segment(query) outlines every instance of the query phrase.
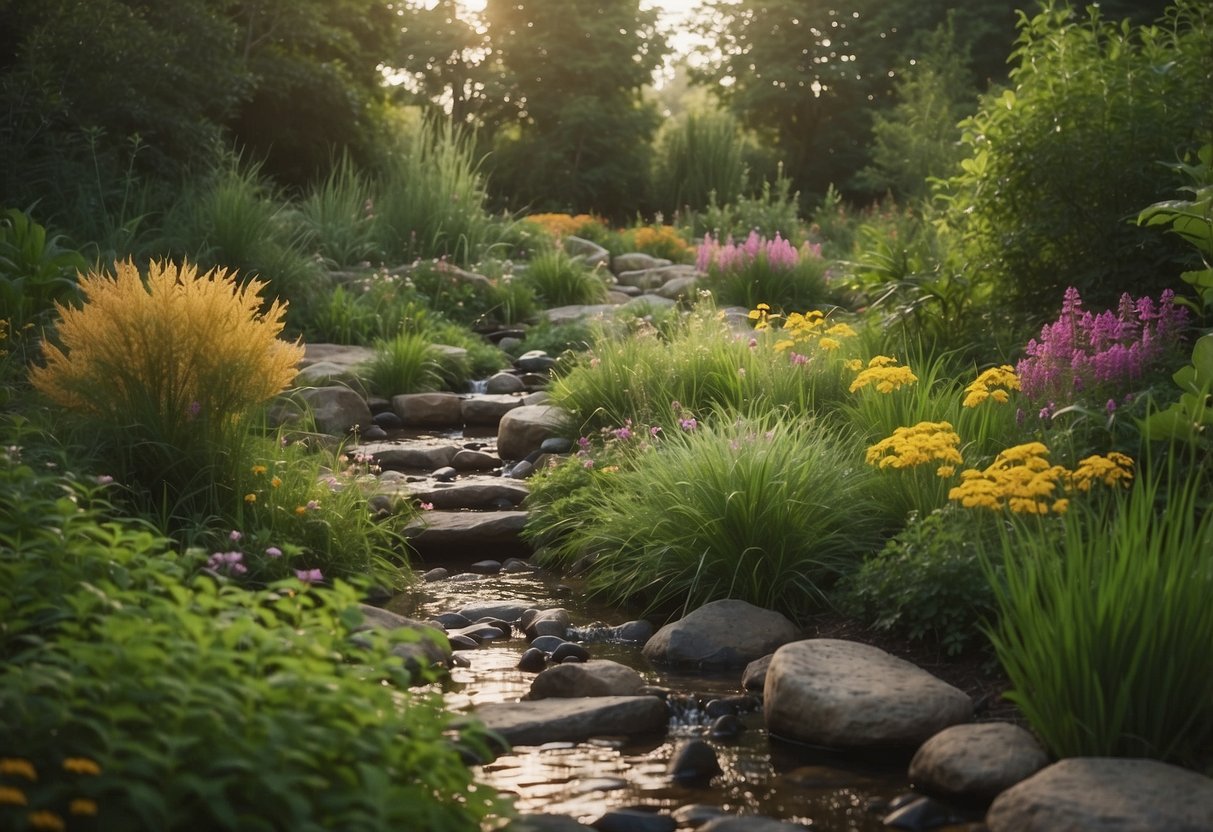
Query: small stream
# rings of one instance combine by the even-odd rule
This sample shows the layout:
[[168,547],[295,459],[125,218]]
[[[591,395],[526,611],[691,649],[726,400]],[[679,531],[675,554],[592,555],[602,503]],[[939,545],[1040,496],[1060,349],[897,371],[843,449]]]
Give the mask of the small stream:
[[[758,814],[795,821],[828,832],[874,832],[890,828],[881,822],[892,800],[910,791],[906,773],[909,758],[903,754],[843,755],[770,739],[763,726],[761,709],[741,716],[746,730],[735,740],[710,740],[724,772],[700,787],[676,783],[666,772],[674,749],[683,738],[708,737],[708,718],[693,703],[742,694],[740,670],[712,675],[654,668],[642,655],[640,646],[579,639],[594,624],[616,625],[633,618],[624,611],[595,604],[567,582],[538,572],[485,576],[462,574],[424,585],[391,601],[390,610],[421,619],[487,602],[519,603],[538,608],[564,607],[572,616],[574,627],[568,640],[582,640],[596,659],[610,659],[635,668],[651,684],[667,688],[676,707],[666,736],[652,736],[641,741],[606,738],[580,743],[555,743],[534,747],[519,747],[476,770],[480,781],[512,796],[519,813],[566,814],[588,824],[610,809],[644,806],[668,813],[692,804],[716,806],[731,814]],[[460,652],[471,666],[453,669],[444,689],[449,708],[464,711],[478,704],[518,700],[528,692],[534,675],[515,668],[527,643],[521,636]]]

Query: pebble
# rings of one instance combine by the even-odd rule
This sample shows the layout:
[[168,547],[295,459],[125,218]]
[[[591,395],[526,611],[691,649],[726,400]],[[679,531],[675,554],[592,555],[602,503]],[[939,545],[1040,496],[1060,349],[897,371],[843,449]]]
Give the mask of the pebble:
[[455,480],[458,473],[454,467],[448,466],[444,466],[433,471],[431,476],[438,482],[451,482]]
[[546,635],[548,636],[540,636],[531,641],[531,646],[540,650],[547,654],[551,654],[559,647],[567,642],[563,639],[557,636]]
[[448,629],[459,629],[470,625],[474,623],[465,616],[458,613],[450,612],[433,615],[433,620],[437,621]]
[[716,739],[733,739],[740,735],[744,730],[744,726],[738,717],[732,714],[726,714],[720,716],[713,720],[710,727],[710,735]]
[[480,644],[473,637],[463,634],[449,636],[449,640],[453,650],[476,649]]

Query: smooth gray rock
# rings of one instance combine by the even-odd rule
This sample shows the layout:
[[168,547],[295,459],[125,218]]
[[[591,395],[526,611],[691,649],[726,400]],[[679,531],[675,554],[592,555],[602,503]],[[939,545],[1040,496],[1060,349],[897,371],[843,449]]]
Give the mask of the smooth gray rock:
[[539,448],[545,440],[561,433],[567,423],[568,417],[567,411],[559,407],[550,405],[525,405],[511,410],[502,417],[498,426],[497,444],[498,454],[502,459],[520,460]]
[[450,571],[443,567],[436,567],[425,572],[422,576],[423,582],[433,582],[443,580],[450,576]]
[[528,639],[534,639],[540,636],[555,636],[563,639],[566,635],[571,623],[570,615],[564,608],[552,608],[536,613],[523,627],[524,632]]
[[532,701],[492,703],[480,706],[474,713],[487,728],[500,734],[512,745],[539,745],[550,742],[580,742],[595,736],[659,734],[665,730],[668,717],[664,701],[652,696],[610,696],[573,699],[554,698]]
[[517,375],[505,371],[501,371],[488,378],[486,382],[486,393],[494,395],[521,393],[525,387]]
[[517,668],[525,672],[537,673],[544,670],[546,666],[547,658],[546,654],[542,650],[532,647],[524,651],[520,656]]
[[407,470],[430,471],[450,465],[452,460],[459,449],[454,444],[428,447],[410,447],[374,446],[362,449],[371,455],[377,465],[384,470],[406,471]]
[[559,325],[573,323],[587,319],[608,318],[613,315],[617,308],[615,304],[596,304],[592,305],[570,305],[548,309],[541,313],[552,325]]
[[742,678],[742,687],[749,691],[760,691],[764,689],[766,676],[773,653],[751,661],[745,668]]
[[429,503],[436,509],[445,510],[495,508],[503,503],[513,506],[520,504],[529,492],[525,485],[516,481],[499,478],[486,479],[482,478],[462,481],[436,487],[428,483],[410,483],[406,487],[413,499]]
[[917,745],[945,728],[972,718],[973,704],[966,694],[914,665],[870,645],[837,639],[813,639],[786,644],[774,653],[767,673],[764,690],[764,713],[768,729],[776,735],[810,744],[847,749]]
[[590,659],[590,653],[584,646],[571,642],[566,641],[553,649],[551,653],[552,661],[557,663],[572,662],[588,662]]
[[611,264],[611,269],[617,276],[624,272],[650,270],[670,265],[670,260],[653,256],[643,252],[631,252],[618,255],[613,258]]
[[809,828],[794,822],[778,820],[763,816],[733,816],[711,820],[698,828],[697,832],[804,832]]
[[385,430],[398,430],[404,427],[403,420],[396,414],[392,411],[388,411],[374,412],[372,408],[374,424]]
[[415,620],[384,609],[361,603],[358,607],[363,616],[363,623],[354,628],[354,633],[372,630],[391,631],[407,631],[418,634],[416,640],[404,642],[394,646],[391,652],[405,660],[406,667],[413,673],[425,668],[447,664],[452,656],[452,646],[445,632],[429,623]]
[[485,575],[492,575],[500,573],[501,569],[501,563],[496,560],[487,559],[473,563],[468,566],[468,571],[476,574]]
[[677,301],[695,297],[698,287],[698,278],[693,275],[684,275],[671,278],[655,290],[655,294],[661,297]]
[[523,373],[546,373],[556,365],[557,360],[542,350],[530,350],[517,357],[514,362],[517,369]]
[[722,772],[715,750],[705,741],[699,738],[694,738],[680,743],[675,750],[668,767],[668,772],[675,780],[686,781],[707,780]]
[[373,417],[363,397],[347,387],[340,386],[302,388],[297,393],[298,398],[307,405],[312,414],[316,430],[320,433],[338,436],[344,435],[359,426],[372,424]]
[[430,549],[445,547],[506,545],[515,546],[520,542],[520,534],[526,522],[526,513],[521,511],[499,511],[495,512],[428,512],[405,528],[405,536],[418,546]]
[[638,695],[646,682],[634,669],[610,660],[592,660],[586,662],[570,664],[559,664],[542,671],[533,681],[527,698],[533,700],[557,697],[562,698]]
[[709,603],[690,613],[684,618],[663,627],[646,642],[643,652],[644,656],[655,663],[719,668],[744,666],[749,662],[796,638],[799,632],[793,623],[780,613],[760,608],[743,601],[727,599]]
[[609,266],[611,258],[609,251],[600,245],[592,241],[572,235],[567,235],[562,238],[561,242],[566,253],[574,257],[580,257],[588,268],[604,267]]
[[991,722],[957,725],[947,728],[930,738],[918,749],[909,766],[909,778],[918,790],[947,797],[960,796],[982,799],[990,799],[1048,765],[1048,757],[1035,738],[1023,728],[1009,723]]
[[495,455],[481,451],[476,451],[465,449],[459,449],[449,461],[450,465],[459,471],[485,471],[492,470],[500,466],[501,462]]
[[532,647],[539,649],[549,654],[553,652],[561,645],[567,643],[562,637],[551,635],[547,635],[537,637],[531,641]]
[[451,393],[416,393],[391,396],[392,409],[407,427],[444,427],[462,425],[462,400],[458,395]]
[[[461,407],[462,422],[466,425],[497,425],[505,414],[517,407],[524,406],[521,397],[514,395],[487,395],[482,394],[468,396],[462,400]],[[521,389],[521,380],[518,381]]]
[[455,468],[451,466],[443,466],[433,471],[431,475],[433,479],[440,483],[445,483],[454,482],[458,474]]
[[654,630],[652,623],[642,619],[626,622],[616,627],[610,640],[643,645],[652,637]]
[[527,608],[525,604],[506,601],[486,601],[466,606],[457,611],[471,622],[486,618],[494,618],[509,622],[516,622]]
[[654,268],[630,270],[618,273],[617,278],[620,286],[633,287],[647,291],[656,289],[666,281],[666,277],[658,270]]
[[1213,779],[1182,768],[1145,758],[1063,758],[996,797],[985,819],[990,832],[1163,832],[1206,832],[1213,829]]

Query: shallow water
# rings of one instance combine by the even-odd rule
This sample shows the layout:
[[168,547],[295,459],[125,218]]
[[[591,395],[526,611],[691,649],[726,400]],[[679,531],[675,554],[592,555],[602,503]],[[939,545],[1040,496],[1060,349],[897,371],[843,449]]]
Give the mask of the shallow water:
[[[882,819],[889,801],[909,791],[907,753],[844,755],[773,740],[764,730],[760,711],[741,716],[746,729],[735,741],[708,740],[708,719],[699,711],[681,708],[664,736],[636,739],[604,738],[582,743],[555,743],[534,747],[520,747],[477,769],[477,780],[512,796],[520,813],[568,814],[587,824],[611,809],[644,806],[669,812],[691,803],[717,806],[732,814],[759,814],[793,820],[830,832],[885,832]],[[562,607],[569,611],[575,628],[600,623],[613,626],[633,618],[625,611],[599,605],[581,596],[576,587],[535,572],[487,577],[465,575],[424,585],[412,594],[393,599],[391,609],[420,619],[475,603],[498,602],[520,603],[540,608]],[[518,700],[528,692],[533,676],[514,667],[527,644],[521,637],[462,652],[471,667],[454,669],[444,688],[449,708],[462,711],[483,703]],[[635,668],[649,683],[671,689],[671,699],[706,701],[716,697],[742,694],[740,670],[717,675],[675,671],[654,667],[644,659],[639,646],[586,641],[594,658],[611,659]],[[666,770],[679,741],[695,736],[706,738],[716,751],[723,772],[701,787],[673,782]]]

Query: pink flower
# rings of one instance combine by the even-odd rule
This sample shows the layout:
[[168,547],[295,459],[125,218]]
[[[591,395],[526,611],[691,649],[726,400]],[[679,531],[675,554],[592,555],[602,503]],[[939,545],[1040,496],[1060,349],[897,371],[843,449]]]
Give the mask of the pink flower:
[[110,484],[114,482],[114,478],[109,475],[99,475],[95,478],[95,482],[99,485],[106,485]]
[[282,556],[282,551],[278,547],[270,546],[265,551],[265,555],[270,558],[277,558]]
[[237,530],[232,530],[229,534],[229,540],[233,542],[239,542],[242,538],[242,533]]
[[689,432],[695,431],[698,427],[697,420],[692,417],[679,419],[679,425],[682,430]]
[[294,573],[298,580],[310,584],[317,584],[323,582],[324,577],[320,569],[311,569],[309,570],[294,570]]
[[424,511],[433,511],[434,507],[433,503],[421,501],[419,504],[420,509]]

